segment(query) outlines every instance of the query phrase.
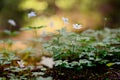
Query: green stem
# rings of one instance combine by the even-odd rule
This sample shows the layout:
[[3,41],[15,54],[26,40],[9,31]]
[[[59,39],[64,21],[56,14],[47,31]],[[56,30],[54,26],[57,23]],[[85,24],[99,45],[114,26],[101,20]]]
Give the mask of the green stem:
[[38,38],[37,34],[37,30],[35,28],[33,31],[34,35],[35,42],[34,40],[33,42],[32,48],[33,46],[33,48],[36,47],[37,43],[36,45],[36,41]]
[[35,28],[34,31],[34,35],[36,40],[38,38],[37,34],[37,30]]
[[73,43],[72,48],[72,53],[76,52],[75,51],[75,45]]

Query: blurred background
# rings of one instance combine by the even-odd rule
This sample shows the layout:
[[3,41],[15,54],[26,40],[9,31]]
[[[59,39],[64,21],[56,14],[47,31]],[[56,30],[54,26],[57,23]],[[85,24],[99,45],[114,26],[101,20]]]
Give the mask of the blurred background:
[[[30,25],[35,26],[41,25],[52,26],[50,25],[55,26],[56,29],[63,27],[62,17],[65,17],[69,19],[69,29],[71,29],[72,25],[70,24],[76,24],[74,23],[81,24],[82,24],[83,28],[84,29],[82,30],[91,28],[94,29],[100,29],[104,27],[115,28],[119,27],[120,23],[120,0],[0,0],[0,31],[6,30],[12,30],[12,31],[16,30],[20,30],[21,27],[25,27]],[[35,17],[30,19],[27,15],[27,14],[32,11],[33,11],[38,15]],[[15,26],[10,25],[8,22],[9,19],[15,20],[16,24]],[[51,28],[48,29],[48,30],[49,31]]]
[[[54,33],[59,29],[66,27],[68,31],[80,32],[89,29],[102,29],[106,27],[109,28],[119,28],[120,26],[120,0],[0,0],[0,53],[10,54],[15,53],[15,55],[19,56],[28,63],[26,64],[32,64],[35,62],[39,62],[40,60],[40,56],[44,55],[47,56],[52,56],[52,55],[42,49],[42,43],[45,41],[49,41],[52,37],[52,35],[48,34],[48,32],[52,32]],[[73,24],[78,24],[82,25],[82,28],[78,29],[73,29]],[[28,15],[31,12],[35,12],[36,16],[30,18]],[[63,17],[68,19],[69,24],[64,24],[64,22],[62,19]],[[32,30],[21,30],[21,28],[28,28],[29,26],[32,27]],[[37,28],[40,26],[45,26],[47,27],[36,30],[36,26]]]

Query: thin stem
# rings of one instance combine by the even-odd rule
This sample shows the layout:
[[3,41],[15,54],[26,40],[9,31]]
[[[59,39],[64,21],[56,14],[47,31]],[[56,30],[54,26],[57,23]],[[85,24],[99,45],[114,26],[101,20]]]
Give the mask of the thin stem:
[[104,18],[104,29],[106,26],[107,18]]
[[33,47],[32,45],[33,48],[36,47],[37,43],[36,45],[36,41],[38,38],[37,34],[37,30],[35,28],[33,31],[34,35],[34,39],[35,39],[33,42]]
[[37,36],[37,31],[38,30],[34,29],[34,35],[35,39],[39,38]]

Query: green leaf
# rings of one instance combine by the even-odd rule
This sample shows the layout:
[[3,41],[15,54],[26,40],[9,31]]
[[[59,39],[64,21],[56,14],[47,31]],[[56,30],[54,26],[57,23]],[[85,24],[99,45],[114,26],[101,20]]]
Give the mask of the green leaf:
[[31,30],[36,29],[40,29],[44,27],[47,27],[45,26],[35,26],[37,27],[27,26],[29,27],[21,28],[21,30]]
[[27,28],[34,29],[40,29],[46,26],[38,26],[34,27],[30,26]]
[[106,65],[109,67],[113,66],[115,63],[107,63]]

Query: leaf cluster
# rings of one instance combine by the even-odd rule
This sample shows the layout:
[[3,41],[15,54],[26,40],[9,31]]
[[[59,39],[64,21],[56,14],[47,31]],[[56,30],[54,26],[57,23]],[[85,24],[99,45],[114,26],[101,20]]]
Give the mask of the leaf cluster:
[[[76,68],[82,69],[86,67],[91,67],[99,65],[97,64],[102,64],[107,66],[109,67],[113,66],[113,65],[117,65],[120,63],[120,30],[118,29],[110,29],[106,28],[103,30],[88,30],[84,31],[81,33],[67,32],[65,28],[56,31],[59,33],[53,35],[53,37],[50,41],[43,44],[43,46],[46,50],[52,54],[55,61],[55,66],[63,67],[68,68]],[[109,63],[114,64],[112,65],[108,65],[111,64]]]

